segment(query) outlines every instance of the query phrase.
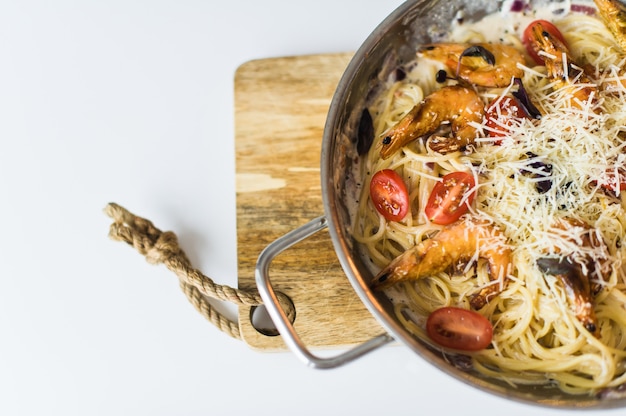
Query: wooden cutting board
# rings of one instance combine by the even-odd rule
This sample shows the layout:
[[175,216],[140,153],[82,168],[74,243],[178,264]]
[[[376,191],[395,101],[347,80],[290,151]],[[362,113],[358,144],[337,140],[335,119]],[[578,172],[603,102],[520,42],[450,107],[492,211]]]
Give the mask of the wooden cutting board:
[[[238,284],[241,289],[255,288],[254,270],[259,253],[275,239],[323,214],[320,179],[320,152],[324,125],[332,96],[352,54],[330,54],[257,60],[244,63],[235,73],[235,127],[237,202]],[[291,297],[296,309],[295,328],[305,344],[314,349],[345,347],[360,343],[382,333],[382,329],[359,299],[343,272],[334,251],[328,232],[322,231],[277,256],[271,266],[270,274],[273,287]],[[265,336],[253,327],[250,318],[250,308],[242,307],[239,311],[239,321],[243,339],[251,348],[268,351],[286,349],[280,336]]]

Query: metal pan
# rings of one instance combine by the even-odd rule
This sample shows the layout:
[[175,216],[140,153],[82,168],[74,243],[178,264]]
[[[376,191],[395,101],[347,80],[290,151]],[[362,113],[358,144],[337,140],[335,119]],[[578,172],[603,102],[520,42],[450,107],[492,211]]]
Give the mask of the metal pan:
[[[412,60],[419,45],[436,41],[439,35],[447,32],[450,22],[461,8],[466,19],[477,19],[500,8],[502,2],[490,0],[415,0],[404,3],[379,25],[356,52],[340,81],[330,107],[324,132],[321,155],[321,178],[324,215],[276,240],[261,253],[256,267],[256,282],[269,314],[288,347],[309,366],[316,368],[333,368],[344,364],[394,340],[405,345],[431,364],[452,376],[483,391],[521,402],[557,408],[610,408],[626,406],[626,394],[616,394],[612,397],[599,398],[569,395],[555,388],[524,386],[515,388],[505,382],[486,377],[465,368],[409,333],[395,318],[391,304],[384,294],[372,292],[368,287],[373,277],[371,272],[362,261],[350,232],[353,207],[351,202],[356,199],[356,184],[361,180],[353,174],[355,170],[353,165],[358,158],[356,132],[363,108],[371,94],[375,93],[390,72],[405,62]],[[386,332],[365,343],[334,357],[322,358],[312,353],[302,342],[280,305],[269,276],[269,267],[274,257],[294,244],[325,228],[329,231],[337,255],[345,273],[359,297],[371,313],[375,316]],[[552,2],[561,5],[562,0]]]

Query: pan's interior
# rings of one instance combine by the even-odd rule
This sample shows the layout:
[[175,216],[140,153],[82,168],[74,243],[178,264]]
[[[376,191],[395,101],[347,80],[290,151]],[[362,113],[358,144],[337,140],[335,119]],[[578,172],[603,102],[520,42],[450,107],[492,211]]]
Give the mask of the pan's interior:
[[384,295],[372,293],[367,287],[373,275],[362,261],[350,234],[351,221],[349,201],[354,201],[360,179],[351,173],[358,158],[355,145],[356,129],[362,110],[369,97],[374,93],[388,74],[404,62],[412,60],[418,45],[434,41],[442,33],[446,33],[449,24],[459,10],[463,9],[466,18],[475,19],[500,8],[502,1],[483,0],[448,1],[444,0],[416,0],[406,2],[380,24],[356,53],[339,84],[331,105],[325,129],[321,158],[322,186],[325,211],[329,222],[329,230],[339,259],[356,292],[385,329],[397,340],[407,345],[427,361],[454,377],[485,391],[515,400],[545,406],[567,408],[603,408],[620,407],[626,405],[626,398],[622,397],[598,399],[592,397],[568,395],[555,388],[524,386],[514,388],[505,382],[491,379],[453,365],[452,360],[411,335],[396,321],[390,303]]

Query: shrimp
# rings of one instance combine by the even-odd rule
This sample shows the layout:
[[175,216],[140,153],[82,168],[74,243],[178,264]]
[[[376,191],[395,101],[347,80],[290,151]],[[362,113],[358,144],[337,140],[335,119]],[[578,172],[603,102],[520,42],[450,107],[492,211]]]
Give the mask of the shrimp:
[[626,51],[626,6],[622,3],[616,0],[594,0],[600,15],[607,27],[613,35],[623,51]]
[[587,103],[594,104],[597,100],[597,86],[590,79],[581,67],[577,65],[571,57],[567,48],[560,40],[549,33],[540,22],[536,22],[532,27],[530,40],[530,44],[538,55],[543,57],[549,78],[554,82],[556,89],[564,88],[567,92],[568,105],[577,108],[581,108]]
[[522,77],[523,71],[519,65],[524,64],[525,60],[524,55],[513,46],[483,43],[473,44],[442,43],[425,46],[421,49],[418,56],[435,60],[444,64],[452,71],[456,71],[456,78],[477,86],[488,87],[505,87],[510,85],[513,79]]
[[[566,232],[570,241],[586,251],[582,257],[571,254],[564,257],[544,257],[537,259],[536,264],[542,272],[557,277],[565,289],[572,309],[576,317],[590,333],[595,334],[597,329],[597,322],[593,305],[593,298],[602,288],[600,280],[606,281],[611,271],[610,263],[605,253],[607,248],[594,232],[592,228],[582,221],[568,218],[558,222],[554,228]],[[591,277],[595,275],[597,281],[592,283]],[[553,251],[560,253],[560,249],[556,246]],[[594,252],[596,258],[591,257]]]
[[[594,0],[598,10],[599,14],[604,22],[605,26],[609,29],[615,40],[621,49],[622,55],[626,50],[626,5],[616,0]],[[617,77],[610,75],[607,79],[603,79],[601,87],[608,92],[624,91],[626,87],[626,70],[623,68],[619,68],[616,73]]]
[[383,159],[387,159],[402,147],[414,140],[434,132],[445,122],[450,122],[453,136],[450,140],[459,148],[472,144],[478,133],[476,126],[481,123],[485,111],[483,102],[478,94],[474,90],[459,86],[448,86],[440,89],[427,96],[423,101],[419,103],[390,130],[386,134],[382,141],[380,154]]
[[445,227],[432,238],[423,241],[396,258],[375,277],[372,288],[376,290],[381,290],[402,281],[415,280],[453,269],[460,264],[467,263],[477,258],[487,259],[488,264],[489,278],[493,283],[471,296],[470,305],[475,309],[480,309],[487,303],[490,298],[498,294],[502,289],[506,278],[510,273],[512,265],[511,250],[505,243],[505,239],[500,230],[496,227],[483,221],[469,219],[458,221]]
[[587,276],[583,273],[581,265],[573,262],[569,257],[559,258],[544,257],[538,259],[536,263],[539,269],[544,273],[557,277],[564,287],[575,315],[578,319],[590,333],[594,334],[597,329],[597,321],[593,306],[589,280]]

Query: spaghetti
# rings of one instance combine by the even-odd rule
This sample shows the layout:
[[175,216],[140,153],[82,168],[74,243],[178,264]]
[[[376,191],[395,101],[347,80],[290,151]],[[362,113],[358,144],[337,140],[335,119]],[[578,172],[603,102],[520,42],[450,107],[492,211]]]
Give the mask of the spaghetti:
[[[384,169],[392,169],[400,174],[408,188],[411,211],[401,222],[388,221],[372,206],[367,185],[363,187],[353,234],[377,271],[405,251],[436,235],[443,227],[429,221],[425,214],[425,205],[436,182],[447,173],[461,171],[472,173],[477,185],[475,199],[467,216],[496,225],[502,232],[512,253],[512,266],[506,285],[479,310],[494,326],[492,344],[486,349],[471,354],[475,371],[515,384],[553,385],[570,394],[593,394],[604,388],[626,384],[626,275],[623,262],[626,248],[622,247],[626,237],[626,197],[619,188],[619,180],[608,190],[599,185],[617,176],[626,162],[626,88],[621,84],[626,59],[608,30],[597,16],[586,13],[570,13],[553,21],[566,38],[571,56],[592,71],[599,86],[594,105],[571,106],[565,97],[572,90],[554,87],[542,66],[523,66],[522,82],[532,100],[543,112],[540,120],[522,119],[506,126],[507,134],[495,143],[484,122],[477,128],[482,132],[470,152],[457,151],[443,154],[430,150],[426,137],[413,141],[386,159],[380,157],[380,143],[375,143],[364,158],[362,175],[366,185],[374,173]],[[440,272],[414,281],[398,283],[385,291],[394,304],[397,319],[415,336],[428,340],[425,328],[426,316],[443,306],[459,306],[470,310],[469,295],[492,283],[483,260],[468,262],[464,270]],[[437,73],[445,67],[439,62],[418,58],[408,69],[406,79],[390,81],[388,88],[369,107],[378,141],[418,103],[435,91],[456,80],[438,81]],[[593,282],[598,291],[593,300],[597,329],[594,334],[588,331],[573,311],[566,287],[555,277],[543,272],[535,263],[547,253],[591,258],[595,266],[611,267],[605,279],[596,276]],[[507,27],[494,23],[456,25],[448,41],[461,43],[500,42],[524,50],[519,35],[531,18],[520,13],[509,13]],[[580,227],[560,228],[554,224],[570,217],[589,226],[586,231],[603,244],[590,246],[581,244]],[[512,85],[504,88],[476,88],[486,104],[510,93]],[[537,189],[540,181],[550,181],[549,190]],[[501,27],[495,32],[485,33],[479,28]],[[503,18],[499,15],[485,17],[493,23]],[[549,170],[537,168],[536,161],[550,166]]]

